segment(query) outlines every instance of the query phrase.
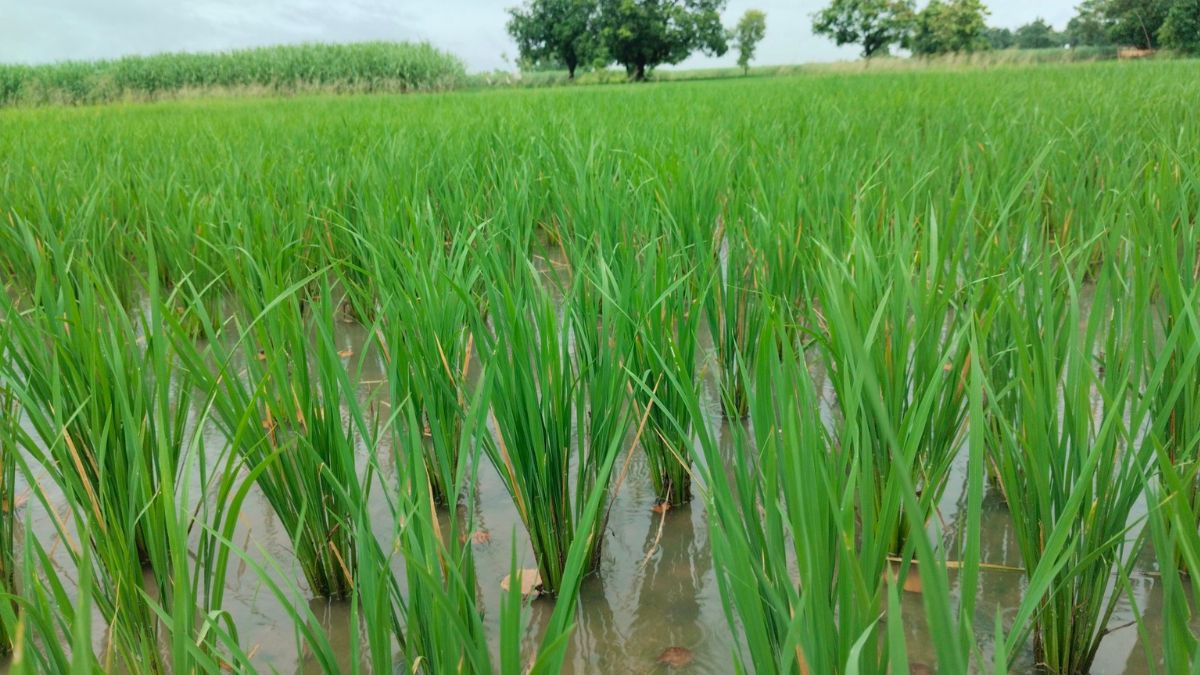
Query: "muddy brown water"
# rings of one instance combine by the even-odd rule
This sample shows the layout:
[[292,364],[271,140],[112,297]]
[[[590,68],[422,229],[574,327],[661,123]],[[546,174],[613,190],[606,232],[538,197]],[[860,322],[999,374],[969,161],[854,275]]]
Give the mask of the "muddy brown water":
[[[713,564],[704,509],[700,501],[660,514],[650,511],[656,499],[641,456],[635,453],[628,476],[614,499],[599,573],[584,581],[565,673],[730,673],[737,636],[727,626]],[[234,557],[224,606],[236,623],[243,644],[261,670],[288,673],[320,672],[296,639],[291,617],[249,564]],[[493,651],[498,653],[500,582],[508,573],[514,536],[523,567],[534,567],[532,552],[512,503],[492,466],[482,459],[477,489],[472,496],[480,529],[491,537],[473,544],[486,626]],[[1134,608],[1122,597],[1092,669],[1096,675],[1138,675],[1161,669],[1161,664],[1148,662],[1147,654],[1157,654],[1161,631],[1162,599],[1152,552],[1146,549],[1133,567],[1132,593],[1144,617],[1144,632],[1134,627]],[[254,490],[243,508],[234,540],[253,560],[275,562],[301,590],[293,602],[307,604],[320,618],[345,668],[351,663],[350,609],[345,603],[310,600],[285,532],[263,496]],[[1024,591],[1024,576],[1017,572],[984,569],[978,579],[976,632],[985,659],[990,659],[997,609],[1005,623],[1011,620]],[[981,538],[984,563],[1020,568],[1021,561],[1004,503],[992,489],[985,497]],[[360,325],[338,324],[337,345],[353,354],[346,362],[367,351],[361,376],[363,396],[368,398],[386,379],[379,357],[369,353],[369,335]],[[915,667],[936,663],[919,593],[905,593],[901,599],[910,658]],[[56,536],[52,517],[32,498],[26,507],[33,533],[53,552],[61,578],[73,584],[75,572],[62,546],[53,546]],[[949,537],[965,513],[966,455],[960,452],[939,509]],[[709,376],[704,387],[709,421],[729,448],[729,422],[721,419],[715,384]],[[550,599],[533,600],[526,646],[533,646],[554,605]],[[811,368],[822,397],[821,413],[828,423],[835,416],[834,395],[818,365]],[[391,515],[377,491],[371,507],[381,529],[391,526]],[[1033,664],[1029,645],[1014,657],[1012,672],[1027,672]],[[206,447],[218,453],[226,442],[215,429],[203,429]],[[66,504],[52,483],[38,480],[54,505]],[[94,642],[100,650],[106,641],[104,626],[96,616]],[[678,669],[663,662],[686,652],[692,660]],[[18,478],[17,495],[28,494],[30,487],[23,476]],[[951,574],[952,594],[960,596],[959,579]],[[712,347],[705,336],[700,347]]]

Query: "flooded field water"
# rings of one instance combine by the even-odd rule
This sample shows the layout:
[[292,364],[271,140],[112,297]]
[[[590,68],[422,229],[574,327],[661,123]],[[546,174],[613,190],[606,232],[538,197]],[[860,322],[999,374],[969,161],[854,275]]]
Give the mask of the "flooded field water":
[[[713,567],[703,500],[658,514],[643,456],[634,448],[627,472],[612,502],[599,573],[583,581],[575,629],[565,670],[569,673],[730,673],[738,638],[728,627]],[[350,666],[353,628],[347,603],[310,599],[287,537],[266,500],[255,489],[242,509],[234,542],[244,551],[245,559],[234,559],[225,601],[245,648],[262,670],[286,673],[319,672],[295,636],[292,617],[268,590],[248,559],[275,565],[300,591],[293,602],[306,603],[320,620],[345,668]],[[459,514],[442,511],[442,518],[461,517],[471,505],[477,515],[473,540],[480,594],[493,651],[498,651],[501,580],[508,575],[514,537],[522,566],[533,567],[533,556],[517,512],[492,466],[481,456],[477,491],[460,499]],[[1148,660],[1160,638],[1162,605],[1152,549],[1146,548],[1131,574],[1133,603],[1124,597],[1119,603],[1092,670],[1095,675],[1138,675],[1160,671],[1162,664]],[[975,630],[986,660],[991,649],[997,613],[1006,622],[1015,611],[1024,590],[1024,575],[1003,498],[991,485],[984,499],[981,558],[984,566],[979,578]],[[349,369],[361,364],[358,384],[363,400],[377,402],[387,379],[368,331],[356,323],[338,322],[337,339]],[[913,673],[934,672],[935,654],[924,624],[920,589],[910,588],[901,597]],[[965,515],[966,453],[960,452],[938,511],[946,538],[954,538],[960,513]],[[25,501],[33,531],[44,542],[57,542],[54,520],[30,495],[34,488],[18,477],[18,502]],[[719,430],[723,448],[730,450],[731,422],[722,418],[714,378],[705,377],[708,423]],[[532,619],[525,644],[532,648],[553,607],[553,599],[539,598],[528,603]],[[831,425],[837,414],[834,395],[819,364],[809,364],[822,399],[820,414]],[[61,546],[46,545],[58,561],[64,583],[73,584],[75,572]],[[372,496],[381,536],[392,523],[382,494]],[[390,450],[379,453],[385,488],[396,489]],[[1013,660],[1013,673],[1034,668],[1031,644]],[[207,446],[213,454],[222,452],[226,441],[214,427],[205,431]],[[63,509],[57,517],[66,517],[65,501],[48,480],[39,482],[50,501]],[[102,652],[107,637],[98,614],[93,619],[95,645]],[[711,373],[711,338],[701,335],[703,366]],[[952,573],[952,593],[958,595],[957,580]],[[1144,505],[1135,510],[1135,520],[1145,513]],[[743,461],[727,451],[727,462]],[[547,273],[556,267],[543,261]],[[1143,614],[1140,629],[1135,613]]]

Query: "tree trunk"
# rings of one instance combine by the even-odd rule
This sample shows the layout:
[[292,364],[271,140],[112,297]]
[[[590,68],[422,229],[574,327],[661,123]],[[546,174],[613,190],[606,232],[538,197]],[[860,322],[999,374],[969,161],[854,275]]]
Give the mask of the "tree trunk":
[[646,74],[646,65],[643,63],[637,63],[635,70],[634,80],[640,82],[645,80]]
[[575,74],[577,63],[573,62],[567,62],[568,72],[569,74],[568,79],[573,81],[575,78]]

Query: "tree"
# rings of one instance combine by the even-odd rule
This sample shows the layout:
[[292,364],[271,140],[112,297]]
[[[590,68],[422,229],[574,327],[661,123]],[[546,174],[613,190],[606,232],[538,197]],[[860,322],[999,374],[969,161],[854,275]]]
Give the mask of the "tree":
[[862,57],[870,58],[878,53],[884,52],[893,44],[901,42],[907,32],[913,16],[913,7],[910,0],[833,0],[831,4],[813,16],[813,33],[833,38],[837,45],[854,44],[862,45]]
[[991,49],[999,50],[1006,49],[1014,46],[1015,42],[1013,31],[1007,28],[995,27],[990,27],[985,31],[985,36]]
[[664,63],[673,64],[680,62],[696,50],[711,55],[721,56],[727,51],[726,32],[720,21],[720,13],[727,0],[601,0],[599,20],[601,43],[610,58],[624,66],[632,78],[639,81],[645,79],[647,70]]
[[1143,49],[1158,48],[1158,34],[1165,21],[1172,4],[1171,0],[1106,0],[1103,11],[1108,28],[1109,37],[1117,44],[1131,46]]
[[743,68],[744,74],[748,73],[749,62],[754,58],[757,45],[763,38],[766,30],[765,15],[762,11],[750,9],[742,16],[733,32],[732,37],[739,53],[738,65]]
[[1016,47],[1023,49],[1044,49],[1062,46],[1063,42],[1062,36],[1047,22],[1039,17],[1034,21],[1018,27],[1014,34]]
[[592,61],[596,53],[597,44],[593,37],[597,5],[595,0],[530,0],[525,6],[509,9],[510,19],[507,25],[508,31],[517,43],[521,59],[530,63],[561,62],[568,70],[569,78],[573,80],[578,66]]
[[1195,54],[1200,54],[1200,0],[1176,0],[1168,12],[1163,24],[1158,33],[1161,44],[1165,47]]
[[1076,15],[1068,22],[1064,35],[1068,44],[1074,47],[1081,46],[1105,46],[1111,44],[1105,20],[1104,7],[1102,0],[1087,0],[1076,7]]
[[967,53],[988,49],[986,18],[988,11],[979,0],[931,0],[927,6],[917,14],[912,30],[904,44],[916,55],[932,55],[950,53]]

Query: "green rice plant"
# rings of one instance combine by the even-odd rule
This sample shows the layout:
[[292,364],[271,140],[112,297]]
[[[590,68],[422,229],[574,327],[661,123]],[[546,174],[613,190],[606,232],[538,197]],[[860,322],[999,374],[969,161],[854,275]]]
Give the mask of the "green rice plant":
[[[1175,322],[1165,337],[1166,351],[1147,360],[1150,381],[1161,380],[1161,387],[1155,399],[1155,417],[1148,433],[1156,455],[1155,480],[1147,487],[1148,529],[1161,576],[1163,605],[1161,614],[1163,626],[1161,640],[1163,664],[1167,672],[1185,672],[1192,669],[1200,656],[1200,637],[1192,627],[1199,586],[1193,583],[1185,583],[1182,577],[1200,578],[1200,518],[1197,514],[1197,485],[1200,466],[1193,450],[1200,441],[1200,427],[1185,428],[1186,412],[1190,409],[1188,403],[1178,401],[1192,395],[1190,388],[1200,354],[1200,343],[1194,339],[1195,309],[1184,310],[1187,320]],[[1142,617],[1138,616],[1140,630]]]
[[[99,673],[105,671],[92,649],[91,632],[93,594],[91,550],[85,547],[81,552],[80,575],[73,595],[62,582],[54,562],[38,540],[33,539],[24,547],[20,568],[20,595],[0,594],[5,606],[0,612],[5,620],[14,619],[13,650],[8,666],[9,672],[18,675],[52,672],[63,673]],[[19,621],[13,617],[7,607],[9,603],[19,606]]]
[[[622,448],[627,440],[633,413],[633,397],[630,391],[627,367],[631,356],[620,340],[621,308],[615,304],[619,294],[612,271],[601,251],[595,248],[588,256],[581,259],[563,299],[570,322],[574,363],[584,401],[575,406],[575,428],[578,439],[577,444],[588,457],[606,457],[613,448]],[[590,462],[580,465],[582,485],[595,485],[600,478],[601,463]],[[592,552],[592,566],[597,565],[603,541],[597,540]],[[598,525],[602,528],[606,525],[602,519]],[[606,501],[602,507],[609,508]]]
[[739,359],[752,363],[755,359],[754,348],[758,345],[757,330],[762,325],[766,294],[765,281],[767,257],[756,248],[742,225],[731,232],[723,228],[716,234],[712,256],[701,256],[712,265],[700,277],[712,280],[705,295],[704,311],[717,355],[722,395],[722,409],[727,417],[739,419],[748,415],[748,399],[743,380],[739,375]]
[[[510,269],[499,255],[487,261],[485,270],[489,283],[489,324],[476,329],[491,397],[494,434],[483,437],[485,450],[510,495],[527,530],[536,559],[543,593],[555,594],[562,588],[573,541],[586,541],[587,572],[594,571],[605,519],[593,516],[588,529],[579,529],[593,501],[599,500],[605,514],[613,464],[624,442],[624,430],[609,429],[592,444],[587,437],[590,425],[584,425],[589,397],[580,376],[585,367],[572,351],[570,305],[561,314],[532,267]],[[585,347],[582,357],[596,363],[586,339],[575,341]],[[619,411],[593,411],[592,421]],[[600,380],[612,375],[589,373]]]
[[[16,490],[17,435],[14,430],[17,423],[17,414],[13,404],[13,396],[0,378],[0,595],[10,596],[15,593],[16,572],[14,555],[15,527],[18,508]],[[4,612],[0,609],[0,655],[10,653],[12,644],[11,628],[15,626],[15,613],[11,615],[14,621],[7,621]],[[0,356],[7,351],[3,338],[0,338]],[[15,604],[8,602],[14,611]]]
[[[519,584],[513,584],[502,599],[500,656],[497,662],[489,646],[478,599],[470,537],[463,537],[472,526],[473,513],[461,527],[455,518],[444,528],[430,491],[431,481],[420,453],[410,451],[403,446],[423,442],[411,401],[398,402],[399,414],[409,417],[408,423],[390,426],[400,432],[393,448],[402,483],[389,502],[391,547],[380,546],[365,502],[355,516],[357,555],[356,576],[350,598],[352,628],[349,661],[351,673],[392,671],[399,662],[408,673],[553,673],[561,671],[579,584],[590,563],[590,541],[577,537],[568,551],[561,594],[537,650],[525,660],[520,653],[522,628],[526,623]],[[233,551],[262,579],[268,591],[283,603],[297,633],[297,641],[324,672],[344,672],[343,659],[300,590],[268,554],[266,565],[237,550]],[[490,397],[481,389],[469,405],[462,453],[475,461],[480,446],[474,436],[484,428]],[[596,491],[583,507],[581,524],[590,530],[602,513],[604,494]],[[456,491],[466,491],[478,478],[465,461],[455,476]],[[377,458],[371,458],[363,483],[373,482],[378,475]],[[403,583],[393,570],[398,556],[403,567]],[[514,548],[511,572],[514,577],[519,571]]]
[[1185,472],[1180,473],[1175,466],[1169,464],[1163,471],[1172,474],[1158,486],[1150,490],[1150,500],[1154,506],[1150,509],[1148,527],[1161,574],[1163,606],[1161,615],[1164,625],[1161,636],[1162,662],[1165,672],[1190,672],[1200,657],[1200,638],[1192,627],[1195,603],[1200,599],[1197,595],[1197,585],[1184,582],[1183,576],[1194,578],[1200,571],[1200,537],[1195,526],[1198,516],[1185,496],[1197,478],[1194,465]]
[[[961,244],[941,236],[935,220],[926,228],[887,227],[878,241],[863,221],[849,222],[849,242],[843,254],[823,245],[823,257],[815,283],[817,300],[808,323],[815,328],[841,413],[839,446],[856,449],[874,481],[859,486],[871,494],[862,505],[864,522],[895,523],[888,552],[897,554],[904,548],[908,530],[905,519],[892,518],[890,511],[902,508],[883,487],[892,472],[891,463],[900,459],[915,483],[924,521],[941,498],[955,450],[960,441],[966,411],[965,380],[970,354],[961,313],[954,262],[961,254]],[[897,457],[887,439],[891,432],[907,453]]]
[[381,314],[378,331],[388,376],[392,401],[411,400],[417,412],[416,420],[426,441],[420,446],[434,500],[439,504],[456,504],[458,494],[453,489],[460,461],[465,410],[469,396],[469,376],[475,349],[469,323],[476,310],[468,293],[476,284],[480,272],[470,253],[477,240],[472,232],[453,233],[447,243],[437,228],[427,227],[414,232],[406,244],[383,239],[372,243],[376,283],[382,290]]
[[[334,309],[328,284],[313,303],[315,320],[310,323],[303,317],[298,291],[308,280],[283,288],[261,269],[253,268],[232,275],[242,306],[249,309],[248,322],[235,317],[231,325],[220,330],[200,307],[208,348],[203,352],[180,341],[177,346],[193,376],[211,390],[213,414],[248,468],[263,466],[256,482],[288,534],[310,590],[319,597],[346,598],[353,583],[355,564],[353,514],[365,495],[358,476],[359,452],[371,453],[378,442],[378,428],[371,423],[333,338]],[[360,372],[365,354],[345,356]]]
[[[748,297],[746,301],[754,301],[755,312],[747,311],[748,316],[755,314],[754,320],[748,320],[747,324],[752,328],[763,320],[760,306],[769,302],[783,321],[784,335],[792,345],[811,340],[805,332],[806,319],[811,303],[810,277],[821,267],[815,256],[817,252],[814,238],[802,225],[786,222],[774,222],[765,214],[758,211],[755,199],[755,211],[745,216],[748,247],[753,254],[753,287],[757,293]],[[754,340],[746,340],[747,344],[752,345]]]
[[[750,400],[751,431],[734,426],[735,461],[728,461],[708,426],[697,427],[698,445],[697,471],[702,481],[723,605],[730,628],[742,636],[733,659],[738,672],[800,673],[817,672],[909,672],[897,590],[908,574],[921,574],[927,616],[941,669],[962,673],[973,658],[981,659],[973,631],[975,581],[979,572],[979,527],[983,491],[984,451],[981,426],[971,439],[965,554],[959,565],[963,592],[955,608],[951,601],[946,551],[925,533],[905,463],[895,462],[885,487],[908,511],[890,510],[889,518],[909,517],[915,535],[909,539],[923,562],[914,568],[908,562],[913,551],[905,551],[904,564],[893,564],[885,547],[896,524],[859,519],[860,501],[872,497],[857,484],[874,480],[857,447],[837,447],[819,417],[810,413],[819,403],[802,354],[792,348],[782,316],[771,312],[761,334],[754,364],[741,370]],[[982,380],[977,367],[972,376],[972,409],[982,409]],[[701,413],[701,400],[693,393],[686,403],[693,416]],[[996,662],[997,672],[1003,672],[1003,655]],[[682,382],[683,391],[697,391]],[[879,613],[886,606],[886,623]]]
[[701,443],[705,456],[697,464],[703,473],[708,505],[713,515],[714,558],[724,571],[719,578],[728,621],[744,624],[745,646],[735,655],[741,672],[803,673],[816,672],[834,673],[858,667],[864,672],[885,672],[887,659],[877,626],[889,568],[886,556],[855,548],[855,537],[868,538],[870,533],[856,533],[855,475],[861,465],[851,448],[835,449],[819,418],[809,412],[816,407],[816,396],[800,358],[785,341],[781,355],[773,350],[775,336],[764,330],[753,371],[745,370],[754,436],[735,427],[734,445],[741,461],[726,464],[711,441]]
[[[197,409],[188,443],[177,474],[164,471],[160,479],[165,497],[155,505],[160,510],[164,528],[165,545],[173,574],[169,593],[143,591],[143,599],[156,615],[163,634],[161,650],[170,665],[170,672],[210,672],[252,668],[250,656],[240,642],[237,628],[229,612],[224,609],[225,580],[231,552],[226,543],[243,514],[241,509],[261,467],[243,475],[241,458],[232,450],[236,443],[228,444],[215,452],[203,432],[208,425],[214,391],[208,390],[203,406]],[[175,317],[165,317],[163,323],[181,341],[190,337],[183,323]],[[167,449],[160,445],[159,453]]]
[[1200,659],[1200,640],[1192,626],[1198,585],[1184,582],[1180,575],[1193,579],[1200,578],[1200,523],[1197,473],[1200,469],[1200,391],[1196,388],[1200,370],[1200,321],[1196,318],[1200,299],[1197,283],[1200,270],[1196,265],[1197,243],[1195,228],[1179,223],[1156,233],[1159,239],[1151,244],[1158,257],[1147,273],[1158,297],[1152,311],[1147,311],[1148,332],[1145,385],[1153,394],[1153,419],[1148,433],[1156,451],[1155,478],[1147,488],[1148,514],[1150,537],[1161,574],[1163,606],[1162,611],[1162,658],[1166,672],[1186,672]]
[[[97,660],[105,668],[158,649],[170,670],[207,657],[237,661],[235,629],[221,613],[235,513],[260,482],[273,485],[275,509],[291,510],[289,535],[350,548],[347,585],[366,638],[358,647],[371,666],[430,655],[446,670],[453,636],[474,641],[468,564],[422,515],[440,513],[397,492],[469,492],[476,443],[553,438],[554,453],[527,443],[526,458],[558,457],[574,533],[586,532],[579,504],[595,499],[604,519],[609,491],[574,489],[601,482],[607,447],[629,441],[628,419],[647,419],[644,444],[661,499],[718,501],[705,382],[721,379],[726,413],[750,412],[752,426],[725,456],[733,502],[709,507],[713,523],[724,522],[729,611],[758,627],[739,665],[770,671],[805,633],[791,630],[795,603],[832,604],[780,570],[800,566],[795,544],[774,533],[809,526],[760,513],[791,498],[790,478],[736,474],[799,460],[757,445],[768,418],[784,428],[804,423],[754,401],[760,369],[786,382],[803,357],[815,362],[813,387],[837,397],[825,443],[844,503],[827,510],[854,544],[863,583],[838,585],[837,603],[871,603],[881,619],[868,628],[847,608],[842,634],[802,648],[829,669],[904,669],[904,619],[917,618],[884,576],[920,574],[941,670],[990,669],[969,638],[966,579],[947,587],[940,558],[955,556],[964,577],[974,535],[989,543],[990,516],[959,518],[952,530],[938,519],[950,458],[965,459],[973,482],[982,447],[1004,494],[1055,495],[1024,506],[1029,556],[1022,617],[996,642],[998,668],[1021,653],[1035,619],[1055,660],[1076,667],[1085,637],[1098,641],[1110,597],[1131,594],[1119,562],[1101,570],[1139,466],[1155,474],[1153,503],[1187,502],[1193,454],[1196,171],[1200,141],[1186,61],[912,72],[829,73],[631,88],[590,88],[415,97],[307,97],[302,100],[182,100],[156,105],[0,110],[0,275],[6,280],[4,382],[31,428],[12,432],[42,481],[60,483],[72,513],[61,528],[75,540],[62,574],[87,567],[97,622],[111,623],[114,592],[153,632],[119,624]],[[183,91],[384,91],[446,72],[444,59],[414,63],[392,49],[298,47],[227,56],[163,57],[0,71],[0,98],[49,103],[171,96]],[[344,294],[385,350],[387,394],[371,401],[349,364],[321,341]],[[76,425],[110,457],[139,457],[145,481],[80,480],[60,428]],[[18,551],[18,609],[4,625],[42,640],[37,605],[74,607],[70,579],[42,579],[27,587]],[[289,587],[290,559],[260,566],[293,605],[300,645],[326,667],[344,664],[325,648],[302,581]],[[467,323],[485,348],[488,401],[503,387],[508,420],[467,443],[475,384]],[[1187,569],[1188,512],[1153,512],[1174,567]],[[208,455],[172,459],[206,414],[228,437]],[[500,374],[512,359],[505,335],[517,321],[553,327],[555,344],[526,326],[524,374]],[[500,661],[513,672],[523,667],[521,621],[503,623]],[[61,304],[79,295],[80,319],[102,327],[89,337],[63,330]],[[1100,327],[1063,328],[1089,305],[1085,283],[1099,283]],[[394,440],[398,482],[383,484],[370,456]],[[493,276],[512,286],[517,311],[496,325]],[[569,550],[583,549],[580,573],[594,568],[600,537],[573,536]],[[408,602],[447,619],[405,631]],[[407,556],[431,593],[412,601]],[[397,505],[368,519],[359,493]],[[1140,523],[1125,523],[1123,557],[1136,551]],[[365,532],[408,536],[409,555]],[[314,432],[311,421],[337,407],[341,421]],[[100,543],[100,521],[133,531]],[[176,400],[187,401],[186,432],[175,433]],[[145,556],[117,554],[154,534]],[[103,487],[99,519],[84,485]],[[556,607],[574,602],[564,571]],[[1109,422],[1084,431],[1085,407]],[[80,617],[43,613],[56,628]],[[720,356],[702,354],[709,333]],[[377,403],[388,421],[366,419]]]
[[[35,296],[47,277],[47,268],[66,260],[65,267],[85,266],[94,277],[102,279],[122,306],[132,311],[136,302],[144,298],[146,286],[140,266],[130,267],[130,261],[145,256],[145,245],[128,237],[125,232],[105,223],[99,214],[104,196],[98,189],[75,208],[73,218],[55,210],[54,201],[62,197],[56,193],[56,186],[39,187],[33,191],[36,217],[32,219],[9,215],[9,224],[0,231],[0,257],[6,260],[9,273],[6,284],[17,295]],[[59,223],[59,217],[71,218],[71,222]],[[34,264],[33,260],[44,260],[52,262]]]
[[1001,433],[993,458],[1009,508],[1018,546],[1028,572],[1046,568],[1047,560],[1060,556],[1063,560],[1038,608],[1034,633],[1035,658],[1048,672],[1072,675],[1089,672],[1099,646],[1144,537],[1130,532],[1131,509],[1142,495],[1153,444],[1138,438],[1136,431],[1148,423],[1148,410],[1156,382],[1139,397],[1133,386],[1141,376],[1144,321],[1139,314],[1149,305],[1146,291],[1124,303],[1116,293],[1122,283],[1115,260],[1104,265],[1097,280],[1091,313],[1082,315],[1077,278],[1089,263],[1085,254],[1076,259],[1061,254],[1013,272],[1019,281],[1000,309],[1014,336],[1015,379],[1008,383],[989,383],[988,398],[998,400],[1005,385],[1017,388],[1011,414],[994,409]]
[[[110,625],[118,655],[125,663],[141,662],[156,640],[157,631],[153,615],[141,596],[144,568],[148,570],[160,596],[168,597],[173,571],[160,502],[173,499],[163,478],[177,475],[188,435],[191,382],[176,372],[170,335],[163,329],[163,311],[170,301],[162,295],[152,277],[147,282],[148,301],[141,315],[127,313],[112,287],[85,263],[69,260],[59,242],[44,242],[49,250],[30,259],[38,280],[28,308],[19,307],[6,295],[0,296],[0,310],[11,333],[4,376],[31,432],[17,434],[21,446],[65,493],[77,528],[91,537],[83,542],[97,568],[94,578],[96,607]],[[161,663],[151,657],[145,667],[161,670]],[[60,536],[69,537],[59,522]]]
[[[141,517],[157,525],[161,540],[144,563],[133,556],[137,551],[114,551],[104,543],[105,535],[114,531],[113,523],[95,518],[86,505],[68,504],[76,528],[70,528],[59,515],[54,518],[56,538],[66,546],[70,567],[77,573],[77,586],[62,582],[63,565],[49,556],[34,535],[26,534],[21,594],[12,601],[19,604],[19,614],[11,615],[0,609],[0,624],[16,626],[18,633],[29,625],[37,645],[34,670],[52,668],[50,663],[84,664],[93,660],[89,619],[94,607],[108,623],[108,637],[100,665],[88,666],[88,671],[109,671],[116,667],[148,672],[216,671],[231,664],[249,665],[249,660],[237,643],[236,630],[220,607],[220,593],[204,592],[225,565],[224,556],[204,555],[207,538],[202,532],[195,552],[189,545],[196,515],[187,487],[195,477],[202,489],[210,486],[208,462],[215,468],[224,464],[220,454],[209,457],[200,434],[189,433],[181,456],[173,438],[161,434],[148,440],[144,450],[157,456],[159,494],[145,506]],[[55,509],[24,458],[14,454],[4,459],[18,465],[30,485],[36,485],[37,506],[49,513]],[[31,449],[37,444],[14,424],[6,429],[5,442]],[[170,584],[157,583],[153,577],[163,568],[170,570]],[[228,482],[235,474],[227,468],[211,472]],[[168,339],[160,331],[156,337],[163,343]],[[14,656],[14,667],[22,658]],[[160,303],[157,316],[166,305]],[[60,482],[58,488],[70,487]]]
[[[385,547],[377,537],[378,523],[366,501],[358,503],[348,525],[353,528],[352,544],[356,547],[353,583],[348,592],[350,646],[340,651],[298,584],[289,580],[281,563],[264,552],[265,563],[240,550],[234,550],[262,580],[267,590],[280,601],[295,630],[298,649],[324,672],[363,672],[387,672],[400,663],[407,672],[423,673],[440,672],[484,673],[493,671],[477,598],[470,540],[459,538],[458,524],[452,520],[447,531],[440,526],[438,509],[434,505],[422,455],[411,451],[410,443],[423,443],[411,401],[397,401],[398,414],[411,418],[408,423],[388,427],[396,429],[392,450],[400,475],[398,489],[384,490],[389,520],[385,527],[389,538]],[[361,481],[366,490],[379,480],[379,457],[368,457]],[[474,403],[469,424],[474,428],[484,420],[486,398],[480,395]],[[464,464],[455,478],[457,488],[463,488],[470,477]],[[279,460],[278,454],[266,458],[258,471]],[[396,575],[396,566],[402,566],[403,574]]]
[[[443,528],[431,488],[434,482],[427,472],[423,454],[413,449],[425,443],[417,425],[415,408],[409,402],[402,411],[409,417],[403,457],[398,446],[396,461],[403,467],[394,520],[396,551],[402,556],[407,590],[395,599],[402,615],[400,640],[405,662],[411,671],[479,673],[493,672],[481,608],[477,604],[476,572],[470,532],[474,519],[471,514],[462,525],[454,516]],[[472,455],[475,433],[485,428],[487,396],[479,395],[473,403],[466,427],[471,434],[462,440],[464,457]],[[475,482],[465,463],[455,469],[453,488],[462,489]]]
[[[213,670],[230,661],[211,652],[219,634],[236,650],[236,640],[228,637],[219,611],[207,612],[202,608],[219,606],[219,597],[197,598],[194,591],[212,578],[212,566],[192,563],[189,535],[193,514],[186,487],[194,477],[206,486],[209,467],[221,464],[221,458],[197,449],[199,421],[189,419],[193,383],[175,370],[170,312],[174,299],[162,295],[151,273],[147,278],[141,316],[129,315],[95,270],[82,263],[67,267],[59,248],[33,260],[37,292],[28,309],[4,296],[4,322],[13,326],[0,350],[5,355],[3,411],[0,421],[0,459],[4,473],[5,552],[0,625],[13,630],[17,648],[12,665],[14,672],[65,672],[64,663],[77,672],[103,672],[117,667],[149,672]],[[18,468],[37,499],[34,507],[53,514],[54,534],[77,578],[74,583],[63,583],[64,565],[47,554],[27,521],[17,580],[12,553],[13,482]],[[108,640],[100,662],[92,654],[90,620],[94,608],[108,625]],[[66,497],[69,520],[57,513],[29,460],[33,461]],[[151,271],[155,262],[154,247],[145,249]],[[74,406],[74,414],[60,416],[61,406]]]
[[697,423],[688,412],[686,402],[691,393],[678,390],[679,383],[697,381],[697,344],[703,297],[691,275],[695,271],[686,253],[670,253],[663,238],[637,248],[625,245],[625,252],[611,260],[611,286],[616,295],[613,303],[619,311],[615,343],[628,354],[627,366],[636,415],[646,417],[647,423],[641,442],[659,503],[677,505],[691,501],[691,425]]
[[[1157,234],[1158,241],[1152,242],[1152,254],[1157,253],[1152,269],[1154,278],[1142,283],[1153,284],[1155,291],[1154,311],[1146,312],[1148,334],[1152,336],[1157,329],[1164,336],[1147,341],[1148,354],[1146,362],[1150,368],[1163,368],[1163,385],[1156,388],[1155,418],[1164,419],[1163,438],[1170,461],[1182,470],[1200,460],[1200,366],[1198,350],[1200,346],[1200,233],[1195,224],[1187,225],[1180,223]],[[1190,495],[1175,495],[1197,505],[1197,490],[1193,489]],[[1162,350],[1164,343],[1174,347],[1169,350]]]
[[1196,525],[1200,518],[1196,511],[1195,490],[1200,464],[1178,462],[1172,452],[1171,441],[1175,431],[1160,432],[1155,444],[1159,456],[1158,481],[1148,489],[1150,503],[1148,528],[1161,575],[1163,605],[1161,615],[1163,626],[1161,637],[1162,660],[1165,672],[1189,672],[1200,659],[1200,639],[1193,622],[1196,604],[1200,597],[1200,586],[1184,580],[1200,578],[1200,529]]

